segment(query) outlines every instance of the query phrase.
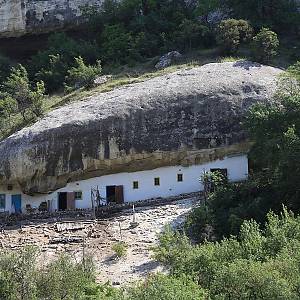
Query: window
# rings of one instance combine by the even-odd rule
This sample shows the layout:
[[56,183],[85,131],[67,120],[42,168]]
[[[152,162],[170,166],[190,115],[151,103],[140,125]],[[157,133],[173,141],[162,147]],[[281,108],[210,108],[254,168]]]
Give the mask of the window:
[[155,178],[154,179],[154,185],[156,186],[160,186],[160,179],[161,178],[157,177]]
[[82,191],[76,191],[74,192],[75,194],[75,200],[82,200]]
[[139,184],[138,181],[133,181],[133,189],[138,189],[139,188]]
[[183,174],[177,174],[177,181],[179,182],[183,182]]
[[5,211],[6,203],[6,195],[4,194],[0,194],[0,209],[4,209]]

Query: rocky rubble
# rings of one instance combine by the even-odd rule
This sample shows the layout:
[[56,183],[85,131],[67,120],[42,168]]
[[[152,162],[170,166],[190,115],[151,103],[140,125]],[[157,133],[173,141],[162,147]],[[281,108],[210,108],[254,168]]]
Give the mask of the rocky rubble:
[[155,66],[156,69],[163,69],[171,65],[180,59],[183,56],[177,51],[172,51],[164,55],[160,58],[158,62]]
[[[83,252],[94,257],[98,273],[98,280],[102,282],[110,281],[115,284],[124,284],[138,279],[143,278],[152,272],[163,271],[162,267],[151,258],[151,254],[150,247],[155,245],[157,241],[157,234],[163,230],[165,225],[169,225],[175,227],[181,226],[187,214],[194,206],[198,204],[199,197],[180,200],[161,206],[152,206],[136,208],[136,219],[138,226],[134,228],[131,225],[133,218],[132,210],[126,210],[107,219],[89,220],[60,221],[54,220],[46,222],[31,222],[21,227],[6,227],[0,234],[0,248],[3,250],[15,250],[28,245],[33,245],[39,247],[40,251],[40,264],[48,262],[62,253],[68,253],[75,259],[81,259]],[[116,261],[111,245],[121,240],[128,245],[128,252],[126,257]]]

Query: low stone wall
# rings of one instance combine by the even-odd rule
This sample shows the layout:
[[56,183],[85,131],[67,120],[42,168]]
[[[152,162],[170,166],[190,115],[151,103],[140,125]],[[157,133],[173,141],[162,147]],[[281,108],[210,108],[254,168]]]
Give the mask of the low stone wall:
[[134,206],[136,207],[158,206],[171,203],[172,202],[180,200],[198,197],[200,198],[202,194],[201,192],[183,194],[166,198],[162,198],[162,197],[128,203],[110,205],[99,207],[95,209],[95,215],[93,210],[89,209],[83,210],[64,211],[48,212],[40,212],[29,214],[20,214],[18,215],[14,214],[10,215],[6,214],[0,214],[0,227],[12,226],[16,225],[21,226],[28,223],[49,222],[49,223],[61,221],[84,220],[94,219],[94,217],[99,218],[106,218],[111,216],[112,214],[120,212],[126,209],[130,209]]

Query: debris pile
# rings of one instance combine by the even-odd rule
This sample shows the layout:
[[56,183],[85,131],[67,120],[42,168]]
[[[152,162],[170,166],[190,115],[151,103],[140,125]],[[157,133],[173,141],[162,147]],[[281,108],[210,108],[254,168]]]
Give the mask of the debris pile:
[[[135,207],[134,214],[132,208],[124,210],[105,219],[91,220],[59,220],[56,218],[52,218],[45,220],[33,220],[11,226],[5,226],[0,233],[0,247],[3,250],[16,250],[28,245],[33,245],[39,247],[40,251],[40,260],[41,264],[47,263],[62,253],[68,253],[75,259],[81,259],[83,255],[93,255],[98,272],[98,280],[102,282],[110,281],[116,285],[123,284],[143,278],[152,272],[162,271],[162,267],[156,262],[152,260],[150,248],[155,245],[157,238],[157,234],[161,232],[167,224],[176,227],[181,225],[185,219],[186,215],[199,201],[199,197],[195,197],[171,202],[167,201],[164,205],[153,205],[141,207]],[[112,246],[116,243],[122,241],[128,247],[127,256],[119,260],[115,260]],[[134,219],[137,226],[131,226]]]

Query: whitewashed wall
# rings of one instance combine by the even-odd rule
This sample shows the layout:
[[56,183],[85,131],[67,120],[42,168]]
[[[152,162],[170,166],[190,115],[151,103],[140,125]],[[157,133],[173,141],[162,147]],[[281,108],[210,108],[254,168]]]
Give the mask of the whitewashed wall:
[[[248,175],[248,160],[246,155],[234,156],[201,165],[196,165],[188,167],[174,166],[159,168],[152,170],[128,173],[122,173],[103,176],[81,181],[70,183],[65,187],[58,190],[48,195],[30,196],[22,194],[22,209],[25,211],[26,204],[30,203],[32,207],[38,207],[41,202],[50,200],[52,204],[52,210],[58,209],[58,192],[65,192],[82,191],[83,195],[83,200],[76,200],[76,208],[91,208],[91,188],[99,188],[102,197],[106,198],[106,186],[111,185],[124,185],[124,198],[125,202],[131,202],[158,197],[165,197],[178,195],[184,193],[196,192],[203,189],[199,181],[200,176],[204,171],[208,171],[212,168],[227,168],[228,172],[228,177],[230,181],[236,181],[245,180]],[[6,192],[6,211],[12,212],[11,201],[11,195],[21,193],[15,190],[15,191]],[[154,186],[154,177],[160,177],[160,186]],[[183,174],[183,182],[177,182],[177,174]],[[139,189],[133,189],[133,181],[139,181]]]

